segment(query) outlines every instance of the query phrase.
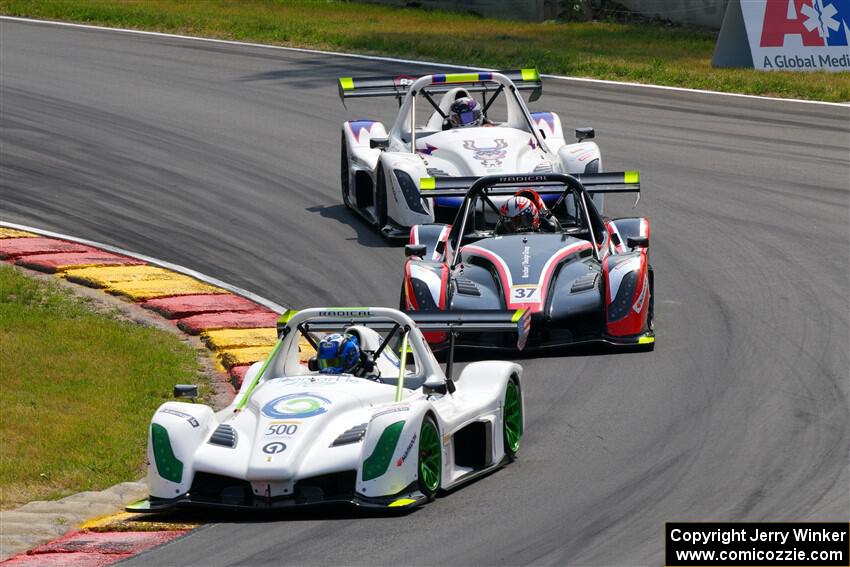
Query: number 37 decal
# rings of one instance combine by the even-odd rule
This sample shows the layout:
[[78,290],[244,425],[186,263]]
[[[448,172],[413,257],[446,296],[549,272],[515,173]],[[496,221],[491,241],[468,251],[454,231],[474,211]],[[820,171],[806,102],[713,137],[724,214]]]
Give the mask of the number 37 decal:
[[511,286],[511,301],[514,303],[540,303],[541,300],[540,295],[540,288],[536,285],[520,285],[520,286]]

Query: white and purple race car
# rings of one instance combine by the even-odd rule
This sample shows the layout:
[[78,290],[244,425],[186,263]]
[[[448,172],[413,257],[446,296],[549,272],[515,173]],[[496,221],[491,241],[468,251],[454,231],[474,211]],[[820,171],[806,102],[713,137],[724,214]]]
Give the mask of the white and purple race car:
[[[353,98],[391,96],[398,98],[400,107],[396,118],[388,132],[383,123],[373,120],[351,120],[343,124],[341,142],[341,182],[343,202],[390,238],[407,238],[411,226],[431,222],[446,222],[454,216],[463,198],[422,199],[421,179],[439,177],[476,177],[500,173],[599,173],[602,169],[599,147],[590,140],[595,135],[592,128],[576,128],[577,143],[566,142],[558,114],[551,112],[530,112],[519,92],[530,91],[529,101],[538,100],[543,85],[535,68],[515,71],[434,74],[417,77],[339,78],[339,94],[343,101]],[[477,126],[455,127],[449,119],[451,106],[457,99],[480,97],[479,107],[483,112],[483,123]],[[601,210],[602,196],[595,196],[595,205]]]

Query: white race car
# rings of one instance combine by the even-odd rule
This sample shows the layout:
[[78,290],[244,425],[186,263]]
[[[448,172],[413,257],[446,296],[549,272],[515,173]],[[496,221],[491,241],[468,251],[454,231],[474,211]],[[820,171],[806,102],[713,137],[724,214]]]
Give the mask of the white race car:
[[[339,78],[339,93],[342,100],[361,97],[392,96],[398,98],[400,106],[396,119],[388,133],[383,124],[374,120],[353,120],[343,123],[341,142],[341,184],[343,202],[391,238],[407,238],[410,226],[432,222],[450,222],[462,200],[453,196],[423,201],[419,192],[429,190],[420,183],[423,178],[444,177],[478,177],[496,173],[597,173],[602,171],[600,150],[594,142],[584,141],[595,136],[592,128],[576,128],[577,143],[566,143],[559,116],[551,111],[530,113],[519,91],[530,90],[530,101],[538,100],[543,85],[535,68],[516,71],[437,74],[415,77]],[[454,127],[449,119],[451,105],[459,99],[480,94],[484,120],[480,126]],[[597,209],[602,209],[602,196],[595,198]]]
[[[416,315],[418,323],[400,311],[386,308],[320,308],[285,314],[279,325],[280,339],[266,360],[252,366],[232,404],[217,413],[204,404],[168,402],[159,407],[151,422],[147,449],[149,498],[130,505],[127,511],[152,512],[176,506],[208,506],[257,509],[337,502],[375,508],[408,508],[431,500],[438,491],[456,487],[510,461],[517,454],[524,428],[521,366],[511,362],[487,361],[469,363],[455,380],[451,378],[453,349],[449,349],[445,373],[437,362],[420,329],[455,336],[459,330],[518,332],[521,346],[528,328],[524,312],[480,312]],[[315,372],[315,359],[304,364],[305,354],[328,332],[345,332],[358,336],[366,377]],[[175,395],[197,396],[196,386],[177,386]]]

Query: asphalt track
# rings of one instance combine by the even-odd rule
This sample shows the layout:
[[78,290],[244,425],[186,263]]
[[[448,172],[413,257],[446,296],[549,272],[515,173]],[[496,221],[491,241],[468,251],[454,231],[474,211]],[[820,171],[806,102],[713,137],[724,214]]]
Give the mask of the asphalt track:
[[[566,127],[595,126],[607,169],[641,169],[644,193],[638,209],[652,219],[652,259],[656,272],[658,347],[650,354],[569,353],[565,356],[523,360],[528,424],[519,461],[404,517],[370,518],[337,511],[254,518],[216,516],[213,524],[128,562],[133,565],[415,564],[420,565],[620,565],[662,564],[664,521],[847,521],[850,511],[848,374],[850,261],[850,109],[550,80],[534,109],[559,111]],[[389,117],[393,102],[355,102],[346,111],[337,99],[334,77],[423,71],[418,67],[321,55],[1,21],[0,32],[0,219],[44,228],[127,248],[201,271],[287,305],[397,304],[402,255],[339,205],[338,175],[339,127],[347,117]]]

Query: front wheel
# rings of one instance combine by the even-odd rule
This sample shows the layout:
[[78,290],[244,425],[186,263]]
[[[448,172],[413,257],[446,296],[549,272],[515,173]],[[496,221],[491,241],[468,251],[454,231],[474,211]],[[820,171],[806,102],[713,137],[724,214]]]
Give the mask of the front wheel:
[[341,137],[341,186],[342,200],[346,207],[352,208],[350,178],[348,152],[347,144],[344,132]]
[[518,451],[523,431],[523,422],[521,396],[520,388],[516,381],[512,378],[508,383],[506,388],[504,401],[503,428],[503,433],[505,453],[510,460],[514,460]]
[[439,431],[436,424],[431,416],[425,416],[421,425],[419,441],[418,480],[419,489],[429,500],[433,499],[440,487],[442,469],[441,458],[441,445]]
[[648,269],[649,291],[650,294],[648,310],[649,310],[648,317],[648,329],[652,331],[654,330],[654,271],[651,266]]

